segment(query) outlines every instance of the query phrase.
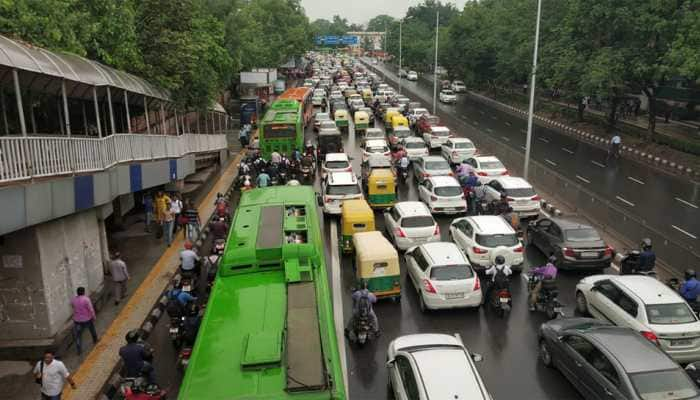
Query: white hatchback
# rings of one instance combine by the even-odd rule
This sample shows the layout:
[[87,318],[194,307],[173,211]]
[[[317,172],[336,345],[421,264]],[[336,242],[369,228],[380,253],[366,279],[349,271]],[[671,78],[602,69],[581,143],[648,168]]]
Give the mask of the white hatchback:
[[449,229],[449,238],[463,250],[474,267],[482,270],[492,265],[496,256],[503,256],[510,267],[518,271],[522,270],[524,258],[524,248],[513,228],[501,216],[482,215],[457,218],[451,223]]
[[463,190],[459,182],[453,176],[436,176],[424,180],[418,187],[418,193],[420,200],[427,204],[432,213],[451,214],[464,213],[466,210],[466,202]]
[[387,236],[391,239],[399,250],[405,250],[413,246],[425,243],[438,241],[441,239],[439,226],[434,219],[430,211],[424,203],[416,201],[405,201],[394,204],[394,207],[384,211],[385,228]]
[[468,164],[472,166],[479,180],[483,185],[489,182],[493,179],[501,176],[505,176],[509,175],[509,172],[499,159],[494,156],[475,156],[466,160]]
[[327,153],[323,162],[322,170],[324,176],[329,173],[336,172],[352,172],[352,166],[350,163],[350,159],[347,154],[343,153]]
[[467,138],[449,138],[441,147],[441,151],[444,158],[448,160],[451,164],[458,164],[467,159],[474,156],[478,151],[471,140]]
[[385,139],[374,139],[372,140],[366,140],[363,147],[363,162],[365,162],[371,157],[386,158],[387,160],[391,160],[391,153],[388,145]]
[[324,213],[340,215],[343,201],[350,199],[360,199],[363,197],[361,188],[355,175],[351,172],[331,172],[322,181],[321,188],[323,195],[323,209]]
[[484,198],[487,202],[499,200],[504,193],[511,208],[521,217],[527,217],[538,216],[540,212],[540,196],[536,193],[534,189],[525,179],[518,177],[505,176],[503,177],[495,178],[485,185],[483,190]]
[[420,138],[413,136],[405,137],[401,142],[408,157],[410,161],[416,160],[422,157],[425,157],[429,155],[429,151],[427,146],[424,140]]
[[426,143],[431,149],[435,148],[439,148],[451,137],[449,128],[442,126],[434,126],[430,128],[430,131],[423,134],[423,138]]
[[480,280],[462,251],[452,242],[436,242],[421,245],[408,249],[405,254],[407,274],[418,294],[421,311],[425,312],[432,309],[442,309],[472,307],[480,307],[482,300],[482,294]]

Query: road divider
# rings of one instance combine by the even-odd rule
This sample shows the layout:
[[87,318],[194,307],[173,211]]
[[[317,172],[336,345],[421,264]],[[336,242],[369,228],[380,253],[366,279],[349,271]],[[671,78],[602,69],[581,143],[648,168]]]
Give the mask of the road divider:
[[641,185],[645,185],[646,184],[642,181],[637,179],[630,176],[627,177],[627,178],[632,181],[636,183]]
[[582,181],[588,184],[592,183],[591,182],[591,181],[579,175],[576,175],[576,177],[577,179]]
[[601,168],[605,168],[606,166],[603,164],[599,162],[595,161],[591,161],[591,163]]
[[574,154],[574,151],[571,150],[563,147],[561,149],[565,152],[572,155]]

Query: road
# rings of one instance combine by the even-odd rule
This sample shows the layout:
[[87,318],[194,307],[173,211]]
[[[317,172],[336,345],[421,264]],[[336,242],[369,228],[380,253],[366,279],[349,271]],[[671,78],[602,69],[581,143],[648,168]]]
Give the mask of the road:
[[[532,159],[537,161],[604,199],[608,199],[618,209],[647,223],[649,227],[659,232],[659,236],[697,249],[700,234],[700,182],[690,181],[688,177],[671,175],[634,160],[622,159],[609,167],[604,166],[605,152],[601,149],[548,128],[535,126],[533,130]],[[438,114],[459,134],[487,134],[510,148],[524,152],[526,120],[485,105],[461,94],[457,104],[451,105],[438,104]],[[431,109],[433,88],[432,83],[424,79],[414,82],[402,80],[403,93],[418,100]],[[630,227],[623,234],[636,243],[639,239],[640,231],[635,231]],[[395,74],[382,65],[371,65],[393,80],[397,79]]]

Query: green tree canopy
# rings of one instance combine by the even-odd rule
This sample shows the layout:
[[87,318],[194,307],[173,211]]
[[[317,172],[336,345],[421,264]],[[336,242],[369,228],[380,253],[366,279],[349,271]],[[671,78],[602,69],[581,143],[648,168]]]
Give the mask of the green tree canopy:
[[373,32],[382,32],[388,29],[389,26],[394,23],[395,19],[391,16],[384,14],[371,18],[367,25],[366,31]]

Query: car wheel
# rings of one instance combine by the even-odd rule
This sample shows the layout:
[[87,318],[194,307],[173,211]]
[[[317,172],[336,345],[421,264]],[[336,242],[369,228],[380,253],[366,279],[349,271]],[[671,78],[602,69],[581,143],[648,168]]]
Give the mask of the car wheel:
[[544,339],[541,339],[539,345],[539,353],[543,363],[546,367],[551,367],[553,366],[551,353]]
[[429,310],[424,301],[423,298],[423,297],[419,290],[418,295],[419,293],[419,303],[420,309],[422,313],[427,313]]
[[580,291],[579,290],[576,294],[576,310],[580,315],[584,316],[588,314],[587,303],[587,301],[584,294]]

